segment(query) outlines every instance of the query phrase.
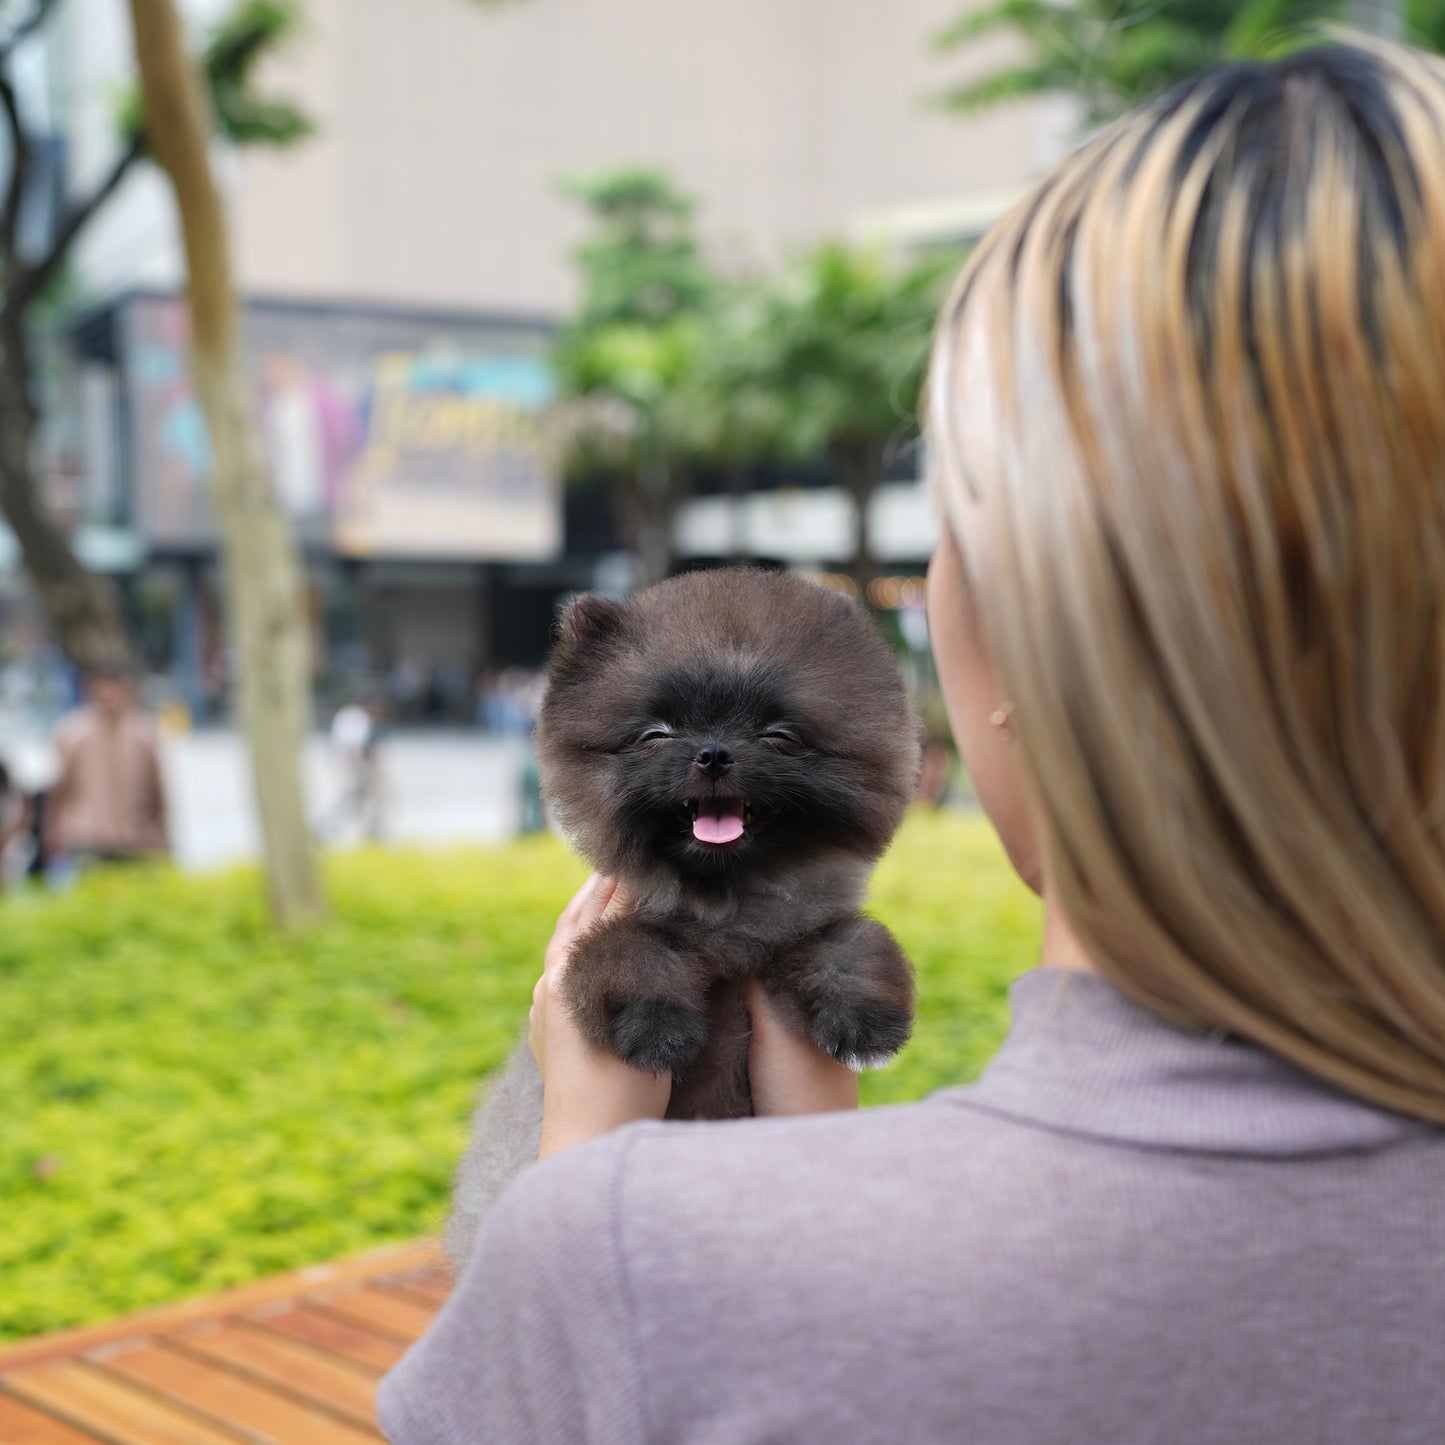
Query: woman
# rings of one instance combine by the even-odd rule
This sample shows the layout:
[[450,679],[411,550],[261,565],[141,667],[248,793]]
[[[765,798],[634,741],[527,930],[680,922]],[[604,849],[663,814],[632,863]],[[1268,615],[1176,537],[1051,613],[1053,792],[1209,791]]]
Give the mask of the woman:
[[[382,1416],[398,1445],[447,1441],[1128,1441],[1409,1442],[1445,1433],[1445,826],[1445,66],[1400,48],[1335,48],[1216,71],[1160,97],[1101,134],[993,231],[973,257],[941,322],[929,393],[932,452],[945,526],[928,585],[933,644],[957,740],[1012,863],[1045,900],[1044,965],[1015,984],[1013,1032],[981,1081],[903,1108],[697,1126],[623,1123],[660,1117],[668,1086],[585,1050],[553,987],[572,936],[619,901],[594,881],[560,919],[534,1009],[533,1042],[546,1078],[545,1156],[500,1204],[452,1301],[383,1390]],[[759,1114],[797,1116],[856,1105],[855,1079],[787,1033],[757,997],[752,1064]]]

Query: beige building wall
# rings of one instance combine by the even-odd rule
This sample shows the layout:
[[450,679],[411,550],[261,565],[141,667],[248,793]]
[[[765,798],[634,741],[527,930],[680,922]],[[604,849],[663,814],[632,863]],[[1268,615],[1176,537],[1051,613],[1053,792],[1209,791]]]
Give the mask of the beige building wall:
[[495,6],[469,0],[307,0],[307,34],[273,70],[270,83],[300,99],[318,121],[318,137],[288,154],[247,153],[236,161],[235,220],[244,285],[255,292],[555,314],[567,305],[574,283],[567,257],[581,230],[578,210],[555,191],[557,178],[632,162],[661,166],[699,200],[699,228],[716,251],[766,261],[829,234],[854,232],[881,215],[947,205],[1012,189],[1058,154],[1063,132],[1055,108],[1018,106],[967,122],[929,107],[927,98],[963,71],[959,59],[932,54],[928,41],[965,0],[518,0]]

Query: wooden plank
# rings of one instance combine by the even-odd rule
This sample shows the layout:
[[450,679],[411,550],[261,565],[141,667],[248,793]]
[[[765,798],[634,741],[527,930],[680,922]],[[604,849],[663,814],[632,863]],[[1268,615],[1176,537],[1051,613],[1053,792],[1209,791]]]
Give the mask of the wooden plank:
[[436,1308],[440,1307],[450,1295],[453,1283],[444,1276],[429,1272],[378,1278],[373,1283],[388,1290],[397,1292]]
[[373,1368],[379,1373],[392,1367],[404,1354],[407,1345],[303,1305],[253,1312],[246,1319],[260,1327],[283,1334],[325,1351]]
[[79,1428],[90,1430],[110,1445],[237,1445],[237,1436],[158,1400],[153,1396],[84,1363],[65,1361],[40,1365],[7,1376],[4,1388],[26,1401],[52,1412]]
[[157,1345],[118,1351],[105,1359],[105,1370],[152,1389],[168,1399],[200,1411],[231,1430],[304,1445],[370,1445],[381,1436],[375,1429],[357,1427],[317,1408],[305,1406],[226,1369]]
[[312,1292],[308,1301],[346,1320],[357,1323],[393,1338],[410,1343],[421,1336],[436,1315],[436,1307],[417,1303],[379,1289],[363,1286],[343,1290]]
[[440,1258],[436,1245],[426,1241],[376,1250],[352,1258],[311,1267],[223,1293],[185,1301],[95,1325],[43,1335],[0,1350],[0,1376],[27,1365],[75,1356],[110,1342],[171,1331],[198,1320],[245,1311],[269,1302],[301,1296],[316,1288],[434,1267]]
[[64,1423],[51,1414],[42,1412],[16,1398],[0,1394],[0,1440],[6,1445],[96,1445],[97,1437],[89,1433],[84,1433]]
[[377,1382],[375,1376],[356,1367],[340,1363],[290,1339],[244,1324],[228,1324],[217,1327],[201,1327],[167,1339],[166,1345],[236,1370],[264,1383],[280,1387],[368,1427],[373,1423]]

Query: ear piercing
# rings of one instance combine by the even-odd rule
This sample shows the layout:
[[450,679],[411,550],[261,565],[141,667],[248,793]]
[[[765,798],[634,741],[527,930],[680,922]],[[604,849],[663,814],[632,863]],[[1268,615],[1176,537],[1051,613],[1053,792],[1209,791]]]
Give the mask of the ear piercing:
[[1012,701],[1006,700],[988,716],[990,723],[998,730],[1003,741],[1011,742],[1014,737],[1011,721],[1014,708]]

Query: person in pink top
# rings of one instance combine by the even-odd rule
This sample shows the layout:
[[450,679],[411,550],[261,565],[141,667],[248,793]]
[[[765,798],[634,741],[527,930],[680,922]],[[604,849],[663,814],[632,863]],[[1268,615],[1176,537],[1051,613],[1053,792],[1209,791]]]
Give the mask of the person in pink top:
[[47,856],[76,862],[117,861],[168,854],[167,801],[154,722],[137,706],[131,679],[121,666],[93,670],[86,680],[86,704],[60,720],[54,738],[61,771],[47,802]]

